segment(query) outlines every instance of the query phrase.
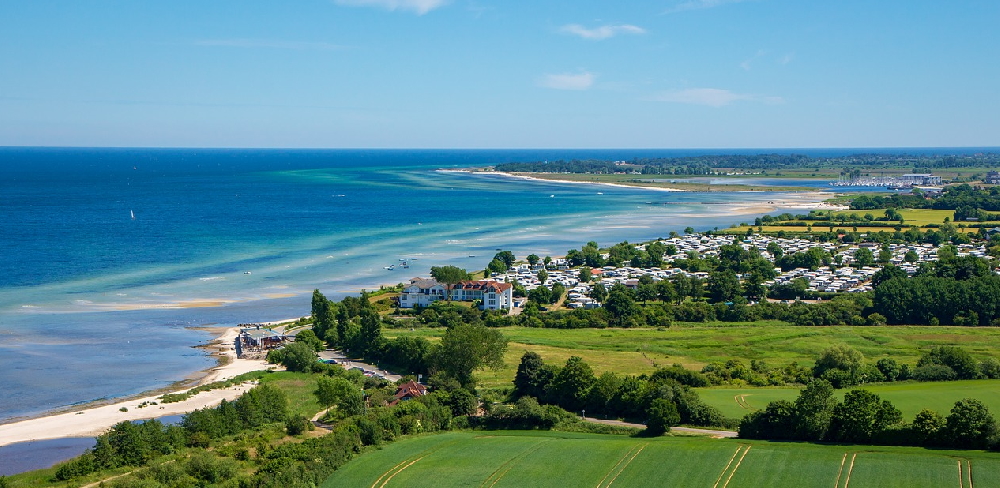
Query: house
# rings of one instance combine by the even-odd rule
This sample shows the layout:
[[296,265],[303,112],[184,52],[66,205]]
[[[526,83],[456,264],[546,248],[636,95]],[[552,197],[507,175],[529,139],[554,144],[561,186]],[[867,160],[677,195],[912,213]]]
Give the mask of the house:
[[460,301],[481,301],[483,310],[511,310],[513,303],[513,286],[509,283],[503,283],[495,281],[461,281],[454,286],[452,290],[452,299]]
[[989,184],[1000,184],[1000,172],[994,171],[989,171],[985,179],[984,178],[984,183]]
[[411,380],[398,386],[397,391],[394,395],[393,400],[388,403],[391,407],[403,401],[407,401],[427,394],[427,388],[421,384]]
[[400,296],[399,301],[401,308],[425,307],[430,305],[434,302],[445,298],[446,286],[432,279],[418,278],[412,278],[408,286],[405,287]]
[[[458,301],[481,301],[483,310],[510,310],[513,305],[513,286],[509,283],[505,283],[494,281],[460,281],[453,286],[450,292],[450,299]],[[401,308],[426,307],[439,300],[445,299],[449,292],[444,284],[440,283],[433,279],[413,278],[400,295],[399,302]]]

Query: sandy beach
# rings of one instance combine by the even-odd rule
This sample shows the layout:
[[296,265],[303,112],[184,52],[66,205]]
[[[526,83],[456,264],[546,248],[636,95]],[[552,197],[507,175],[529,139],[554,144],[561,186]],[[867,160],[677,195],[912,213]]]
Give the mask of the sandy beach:
[[[798,192],[797,196],[802,194],[807,199],[813,201],[776,201],[766,204],[738,205],[737,209],[742,213],[764,213],[776,210],[778,208],[787,208],[809,210],[847,210],[847,206],[831,204],[815,200],[825,200],[834,196],[833,192],[815,191],[813,192]],[[440,172],[467,173],[481,175],[494,175],[507,178],[550,183],[580,185],[595,185],[609,187],[625,188],[667,192],[686,192],[690,190],[633,184],[629,185],[616,183],[604,182],[540,178],[526,175],[495,171],[482,171],[439,169]]]
[[[245,383],[228,388],[201,392],[184,401],[172,403],[153,405],[166,392],[120,401],[115,403],[61,413],[0,425],[0,446],[28,441],[72,437],[89,437],[101,434],[118,422],[148,419],[171,415],[179,415],[199,409],[218,405],[222,400],[233,401],[254,385]],[[198,381],[199,385],[228,379],[253,371],[264,370],[276,367],[261,360],[237,359],[233,343],[240,332],[238,327],[228,328],[207,347],[214,349],[213,353],[222,358],[222,365],[208,370],[206,375]],[[183,388],[168,393],[183,393],[191,388]],[[266,325],[276,325],[278,321]],[[138,407],[145,403],[145,407]]]

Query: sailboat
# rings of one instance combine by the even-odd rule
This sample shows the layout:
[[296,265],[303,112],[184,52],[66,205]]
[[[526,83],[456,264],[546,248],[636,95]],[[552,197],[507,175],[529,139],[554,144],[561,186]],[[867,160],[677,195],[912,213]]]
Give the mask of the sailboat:
[[130,212],[131,220],[135,221],[133,220],[135,220],[135,216],[133,211],[130,208]]

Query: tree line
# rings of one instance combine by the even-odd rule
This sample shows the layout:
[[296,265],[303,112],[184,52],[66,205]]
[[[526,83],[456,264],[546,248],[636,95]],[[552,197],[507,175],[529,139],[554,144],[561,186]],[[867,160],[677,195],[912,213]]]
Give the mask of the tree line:
[[748,413],[739,424],[739,437],[754,439],[845,442],[865,444],[906,445],[978,449],[994,448],[998,446],[998,429],[996,421],[985,405],[977,400],[968,398],[957,401],[946,417],[928,409],[921,410],[909,424],[903,421],[902,413],[890,402],[865,389],[855,389],[846,393],[842,402],[834,398],[832,385],[826,380],[816,379],[803,389],[795,401],[771,401],[765,409]]

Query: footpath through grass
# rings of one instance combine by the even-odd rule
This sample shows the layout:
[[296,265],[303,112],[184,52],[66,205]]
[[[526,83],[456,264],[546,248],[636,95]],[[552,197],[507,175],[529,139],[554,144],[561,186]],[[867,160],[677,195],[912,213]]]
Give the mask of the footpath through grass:
[[1000,481],[1000,456],[980,451],[932,451],[916,448],[827,445],[715,439],[671,436],[650,439],[553,432],[455,432],[404,439],[380,449],[369,452],[353,460],[326,480],[320,488],[347,486],[382,488],[388,486],[429,487],[548,487],[591,486],[668,486],[730,488],[755,487],[889,487],[920,488],[994,486]]

